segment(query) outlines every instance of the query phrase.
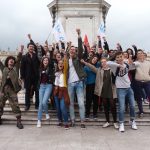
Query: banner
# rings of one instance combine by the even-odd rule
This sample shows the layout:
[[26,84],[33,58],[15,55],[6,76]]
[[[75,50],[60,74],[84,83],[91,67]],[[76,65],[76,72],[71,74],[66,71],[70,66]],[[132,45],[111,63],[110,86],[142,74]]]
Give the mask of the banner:
[[53,28],[53,33],[56,41],[59,42],[59,41],[66,42],[66,36],[62,25],[60,21],[58,19],[57,22],[56,22],[54,27]]
[[102,36],[100,37],[105,37],[105,27],[103,22],[102,22],[99,27],[98,31],[98,35]]

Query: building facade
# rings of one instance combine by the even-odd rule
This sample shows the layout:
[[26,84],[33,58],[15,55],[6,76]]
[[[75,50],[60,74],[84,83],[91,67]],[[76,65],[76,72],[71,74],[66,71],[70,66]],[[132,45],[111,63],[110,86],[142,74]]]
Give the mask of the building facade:
[[76,28],[80,28],[83,36],[86,34],[87,34],[90,44],[94,43],[96,39],[98,29],[102,21],[103,21],[106,27],[106,16],[110,7],[110,4],[103,0],[53,0],[48,6],[52,19],[52,21],[53,27],[58,18],[60,20],[66,33],[67,41],[71,41],[74,43],[73,44],[77,45],[77,41]]

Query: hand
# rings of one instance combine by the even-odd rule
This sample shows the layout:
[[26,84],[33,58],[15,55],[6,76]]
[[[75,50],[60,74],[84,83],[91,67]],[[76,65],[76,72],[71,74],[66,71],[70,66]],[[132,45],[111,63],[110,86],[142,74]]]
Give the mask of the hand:
[[24,45],[21,45],[19,49],[19,52],[22,53],[24,48]]
[[29,34],[27,35],[30,40],[31,40],[31,34]]
[[76,29],[77,34],[80,35],[81,33],[80,29]]
[[48,45],[48,41],[46,39],[45,44]]
[[101,38],[99,34],[97,37],[100,41],[100,37]]
[[21,45],[21,51],[23,51],[24,47],[24,45]]
[[87,63],[82,59],[79,61],[84,64]]
[[120,43],[117,43],[117,46],[120,46]]
[[104,41],[106,41],[106,37],[102,37]]
[[137,46],[133,44],[132,46],[133,48]]

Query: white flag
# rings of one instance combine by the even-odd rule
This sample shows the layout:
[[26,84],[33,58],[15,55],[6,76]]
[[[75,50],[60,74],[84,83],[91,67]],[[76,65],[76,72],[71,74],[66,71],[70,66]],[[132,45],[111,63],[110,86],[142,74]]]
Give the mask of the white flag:
[[54,27],[53,28],[53,33],[55,37],[55,39],[57,42],[61,41],[65,42],[66,40],[66,36],[62,25],[60,21],[58,19],[57,22],[56,22]]
[[105,27],[103,22],[102,22],[99,27],[98,31],[98,35],[102,36],[100,37],[105,37]]

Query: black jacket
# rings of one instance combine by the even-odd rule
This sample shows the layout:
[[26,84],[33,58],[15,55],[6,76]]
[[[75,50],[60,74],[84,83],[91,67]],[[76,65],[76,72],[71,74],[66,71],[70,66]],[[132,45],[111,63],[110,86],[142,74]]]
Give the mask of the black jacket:
[[39,67],[40,63],[38,58],[37,55],[38,54],[33,53],[32,58],[31,58],[29,53],[28,53],[22,57],[21,64],[20,72],[21,78],[22,79],[24,80],[24,84],[25,88],[29,88],[31,85],[32,84],[34,83],[35,87],[38,83],[39,79]]

